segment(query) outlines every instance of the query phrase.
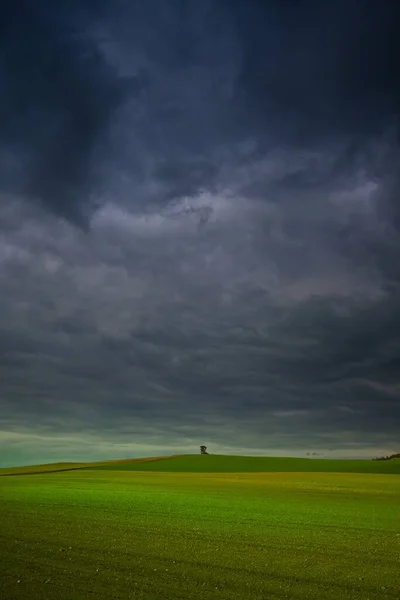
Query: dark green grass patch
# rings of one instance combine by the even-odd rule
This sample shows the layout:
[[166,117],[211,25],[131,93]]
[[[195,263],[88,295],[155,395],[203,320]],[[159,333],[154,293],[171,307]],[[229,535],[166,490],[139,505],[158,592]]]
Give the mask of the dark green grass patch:
[[178,600],[192,598],[198,600],[286,599],[347,600],[398,600],[400,587],[400,478],[387,475],[321,473],[203,474],[101,471],[86,470],[0,478],[0,578],[4,600],[47,599],[73,600],[90,598],[109,599]]
[[176,455],[130,459],[75,463],[59,463],[22,467],[4,468],[0,470],[0,475],[18,475],[48,473],[81,469],[101,470],[178,472],[195,473],[239,473],[276,472],[326,472],[400,474],[400,460],[396,459],[384,461],[360,460],[341,460],[311,459],[284,457],[262,457],[219,455]]
[[359,473],[388,473],[400,474],[400,460],[377,461],[367,460],[339,460],[275,457],[262,457],[219,455],[181,455],[150,463],[131,462],[102,464],[90,468],[101,470],[124,470],[147,471],[220,473],[251,472],[336,472]]
[[[67,471],[79,469],[84,467],[87,463],[74,463],[63,462],[59,463],[54,463],[39,465],[30,466],[12,467],[0,468],[0,476],[15,475],[23,475],[39,473],[51,473],[63,471]],[[94,466],[93,462],[90,466]]]
[[35,465],[16,467],[12,467],[0,468],[0,476],[10,476],[47,473],[53,473],[63,471],[70,471],[80,469],[99,467],[109,469],[111,464],[115,467],[122,466],[122,470],[125,463],[129,463],[129,469],[132,469],[135,464],[140,463],[147,463],[172,458],[172,456],[159,456],[155,457],[143,457],[132,459],[124,459],[89,462],[76,462],[74,463],[64,462]]

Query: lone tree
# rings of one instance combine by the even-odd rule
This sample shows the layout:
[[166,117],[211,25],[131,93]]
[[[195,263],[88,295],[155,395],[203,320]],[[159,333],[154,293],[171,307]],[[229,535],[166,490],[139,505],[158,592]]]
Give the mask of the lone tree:
[[200,446],[200,450],[201,454],[208,454],[207,449],[207,447],[203,445],[204,446]]

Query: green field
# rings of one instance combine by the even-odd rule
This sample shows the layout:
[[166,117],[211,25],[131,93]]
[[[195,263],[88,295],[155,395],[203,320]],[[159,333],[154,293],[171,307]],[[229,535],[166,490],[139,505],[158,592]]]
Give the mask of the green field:
[[[0,492],[0,595],[3,600],[53,599],[70,600],[91,598],[165,600],[186,599],[235,599],[400,600],[400,490],[399,461],[323,461],[311,460],[213,456],[209,455],[130,461],[117,461],[99,464],[73,463],[26,468],[0,470]],[[314,466],[321,463],[342,464],[342,469],[361,470],[361,463],[374,472],[323,472]],[[382,472],[391,465],[390,474]]]

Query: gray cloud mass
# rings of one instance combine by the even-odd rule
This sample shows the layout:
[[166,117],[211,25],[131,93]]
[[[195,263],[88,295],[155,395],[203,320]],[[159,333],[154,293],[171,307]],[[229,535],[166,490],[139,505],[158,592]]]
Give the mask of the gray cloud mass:
[[0,7],[1,54],[0,213],[0,465],[195,452],[203,442],[215,453],[275,454],[371,457],[398,451],[400,424],[400,252],[398,112],[400,89],[396,66],[398,10],[396,2],[358,2],[337,4],[244,1],[193,2],[89,2],[30,3],[13,0]]

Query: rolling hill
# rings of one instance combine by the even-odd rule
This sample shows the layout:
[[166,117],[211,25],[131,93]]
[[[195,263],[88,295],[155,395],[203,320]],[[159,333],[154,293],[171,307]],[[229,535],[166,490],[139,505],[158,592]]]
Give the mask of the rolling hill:
[[77,470],[128,471],[207,473],[240,473],[285,472],[324,472],[400,474],[400,458],[387,461],[359,460],[339,460],[317,459],[285,457],[261,457],[222,455],[193,455],[189,454],[131,459],[74,463],[57,463],[35,466],[0,469],[0,476],[38,474]]

